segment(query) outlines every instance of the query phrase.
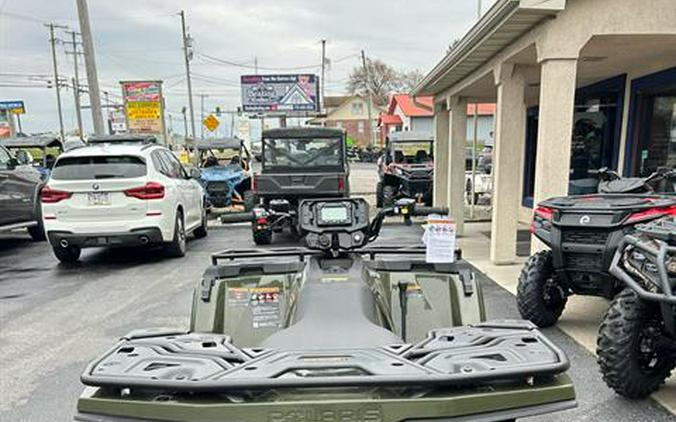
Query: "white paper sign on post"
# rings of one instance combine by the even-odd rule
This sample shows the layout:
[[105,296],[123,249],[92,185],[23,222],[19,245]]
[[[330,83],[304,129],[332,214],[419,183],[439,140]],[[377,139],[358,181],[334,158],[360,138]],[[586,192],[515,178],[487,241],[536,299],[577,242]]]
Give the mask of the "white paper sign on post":
[[456,226],[454,221],[451,217],[436,215],[428,215],[427,222],[422,240],[426,247],[426,263],[452,263],[455,259],[456,235]]

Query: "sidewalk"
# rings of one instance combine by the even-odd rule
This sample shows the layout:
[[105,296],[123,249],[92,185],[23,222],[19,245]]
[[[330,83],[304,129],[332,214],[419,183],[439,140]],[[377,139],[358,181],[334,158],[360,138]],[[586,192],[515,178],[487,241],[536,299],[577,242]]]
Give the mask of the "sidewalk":
[[[464,236],[458,239],[464,258],[480,271],[510,292],[516,295],[517,280],[526,257],[519,257],[517,264],[496,266],[491,263],[489,257],[490,239],[488,235],[490,231],[490,222],[466,223]],[[600,298],[574,295],[569,298],[566,308],[557,326],[579,344],[593,354],[595,354],[598,327],[609,304],[606,300]],[[660,390],[652,395],[654,399],[676,416],[676,374],[674,374]],[[526,244],[518,246],[519,251],[525,250]],[[527,225],[519,228],[527,231]]]

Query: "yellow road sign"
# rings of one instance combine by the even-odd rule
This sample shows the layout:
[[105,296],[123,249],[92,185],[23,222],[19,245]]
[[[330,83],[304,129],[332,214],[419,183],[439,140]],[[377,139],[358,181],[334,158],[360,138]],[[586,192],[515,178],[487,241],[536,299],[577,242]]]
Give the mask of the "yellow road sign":
[[208,115],[203,121],[204,126],[208,129],[208,130],[213,132],[218,127],[220,123],[218,119],[212,114]]

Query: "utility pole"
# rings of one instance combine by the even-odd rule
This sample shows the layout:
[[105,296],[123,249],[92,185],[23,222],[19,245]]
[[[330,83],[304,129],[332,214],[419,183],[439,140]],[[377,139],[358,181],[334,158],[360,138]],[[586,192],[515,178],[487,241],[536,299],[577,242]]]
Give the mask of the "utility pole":
[[320,111],[324,112],[325,106],[324,108],[325,88],[325,75],[326,53],[326,39],[321,39],[322,51],[321,74],[321,99],[320,105],[321,103]]
[[58,72],[58,68],[56,56],[56,44],[57,40],[54,35],[54,28],[66,28],[65,26],[61,26],[51,23],[44,25],[49,28],[50,32],[50,40],[52,56],[54,76],[54,86],[56,91],[57,105],[59,124],[59,131],[62,143],[65,141],[65,135],[63,121],[63,116],[61,103],[60,88],[60,84]]
[[371,146],[375,143],[373,141],[372,118],[372,94],[370,84],[369,72],[368,69],[364,50],[361,50],[362,63],[364,71],[365,83],[364,83],[368,93],[368,100],[367,104],[368,116],[368,141]]
[[186,138],[187,140],[188,134],[188,129],[187,116],[186,111],[187,113],[187,108],[184,106],[181,111],[182,115],[183,115],[184,129],[184,138]]
[[255,75],[258,75],[258,60],[256,55],[254,58],[254,65]]
[[196,135],[195,124],[194,110],[192,92],[192,87],[189,62],[192,56],[191,46],[192,40],[187,33],[186,29],[185,14],[183,10],[180,11],[181,22],[183,45],[186,75],[190,115],[191,131],[191,136],[194,141]]
[[478,0],[477,16],[477,20],[479,20],[481,18],[482,12],[482,0]]
[[77,47],[78,43],[76,38],[78,34],[76,31],[65,31],[71,35],[71,41],[72,51],[66,51],[66,54],[72,54],[74,65],[74,76],[72,79],[74,96],[76,115],[78,127],[79,138],[82,140],[84,136],[83,124],[82,119],[80,97],[79,71],[78,64],[78,56],[80,53]]
[[200,117],[201,115],[200,122],[200,138],[204,138],[204,123],[203,123],[205,118],[204,111],[204,98],[209,96],[207,94],[201,93],[199,94],[200,100]]
[[92,34],[89,19],[89,15],[86,0],[76,0],[78,12],[83,48],[88,85],[93,124],[95,134],[100,136],[104,134],[104,128],[102,114],[100,94],[98,80]]

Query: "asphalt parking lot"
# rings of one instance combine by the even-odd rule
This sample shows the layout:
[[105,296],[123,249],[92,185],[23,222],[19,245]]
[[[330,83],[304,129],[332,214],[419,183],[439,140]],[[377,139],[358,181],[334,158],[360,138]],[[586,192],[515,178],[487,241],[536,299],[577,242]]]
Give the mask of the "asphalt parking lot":
[[[86,363],[110,347],[116,339],[134,328],[160,326],[184,327],[188,325],[191,291],[209,260],[210,253],[233,246],[251,247],[250,230],[245,224],[211,229],[208,238],[189,242],[187,257],[180,259],[166,259],[157,251],[88,249],[84,251],[81,264],[74,267],[63,266],[53,257],[47,243],[32,243],[27,235],[20,233],[0,236],[0,353],[0,421],[70,421],[81,389],[79,374]],[[571,374],[575,382],[580,405],[577,409],[535,419],[558,421],[582,420],[599,421],[664,421],[673,420],[669,414],[651,400],[627,401],[613,394],[602,382],[593,356],[556,328],[546,331],[568,354],[572,363]],[[512,295],[488,279],[482,278],[490,318],[513,318],[518,316]],[[420,240],[420,228],[387,224],[379,241],[409,244]]]

